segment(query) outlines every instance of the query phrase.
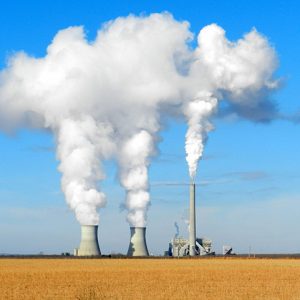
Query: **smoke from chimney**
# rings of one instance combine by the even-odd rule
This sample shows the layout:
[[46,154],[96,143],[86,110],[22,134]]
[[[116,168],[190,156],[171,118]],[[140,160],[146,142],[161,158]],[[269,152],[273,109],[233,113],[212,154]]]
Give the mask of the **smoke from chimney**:
[[212,129],[210,118],[217,110],[218,102],[223,99],[239,106],[263,107],[265,99],[259,97],[262,90],[266,93],[276,88],[276,82],[272,78],[276,65],[276,57],[266,38],[262,37],[255,29],[236,42],[228,41],[222,28],[214,24],[204,27],[197,37],[198,45],[192,50],[190,46],[193,36],[188,23],[176,21],[168,12],[139,17],[133,16],[118,18],[102,26],[93,42],[87,40],[82,26],[70,27],[58,32],[49,46],[45,57],[35,58],[21,51],[10,57],[7,67],[0,74],[0,126],[5,130],[27,126],[34,128],[46,128],[52,131],[56,139],[59,170],[62,174],[61,185],[67,202],[82,225],[95,225],[99,223],[98,209],[106,204],[106,199],[99,183],[106,178],[101,162],[107,159],[116,159],[119,166],[120,181],[126,192],[125,206],[128,211],[127,219],[132,227],[146,227],[147,211],[150,201],[148,186],[148,170],[150,159],[154,154],[162,119],[174,113],[186,119],[188,126],[186,137],[186,150],[190,176],[195,179],[198,161],[201,157],[208,134]]

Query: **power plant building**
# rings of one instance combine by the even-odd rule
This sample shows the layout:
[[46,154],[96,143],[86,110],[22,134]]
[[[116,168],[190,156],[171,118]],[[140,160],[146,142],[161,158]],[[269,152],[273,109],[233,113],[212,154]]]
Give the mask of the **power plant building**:
[[[168,250],[165,255],[178,257],[185,256],[208,255],[215,254],[211,251],[212,241],[205,238],[196,238],[196,196],[195,198],[196,190],[196,186],[193,181],[189,186],[190,197],[189,202],[190,206],[189,215],[189,238],[187,239],[176,236],[170,241]],[[81,240],[79,248],[74,249],[74,256],[100,256],[101,254],[100,248],[98,242],[98,226],[94,225],[81,225]],[[141,257],[145,256],[149,256],[149,254],[146,242],[146,227],[130,227],[130,241],[128,249],[127,256],[137,256]]]
[[[166,254],[169,256],[178,257],[189,256],[190,254],[190,241],[181,237],[174,237],[169,244],[169,248]],[[194,254],[193,256],[197,255],[201,256],[208,255],[214,255],[214,252],[210,251],[212,250],[212,241],[208,239],[204,238],[196,238],[196,246],[194,249]]]

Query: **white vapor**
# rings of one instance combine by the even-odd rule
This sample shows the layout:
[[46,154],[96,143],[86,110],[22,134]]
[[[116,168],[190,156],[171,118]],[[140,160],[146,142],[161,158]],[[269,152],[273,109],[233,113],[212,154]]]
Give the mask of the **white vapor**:
[[197,169],[198,161],[202,156],[208,132],[214,128],[209,121],[210,116],[217,111],[218,100],[225,98],[230,102],[239,105],[248,109],[257,107],[260,108],[260,104],[266,102],[267,98],[261,97],[261,92],[271,90],[277,87],[277,82],[272,79],[273,73],[277,65],[277,61],[275,53],[268,43],[268,41],[254,30],[247,34],[243,38],[234,43],[227,40],[223,29],[215,24],[203,27],[198,36],[198,46],[194,52],[194,61],[191,66],[190,71],[190,77],[195,87],[199,92],[195,94],[194,98],[186,104],[184,111],[188,125],[188,130],[186,136],[186,157],[189,167],[189,173],[192,180],[195,178]]
[[186,142],[185,146],[186,154],[186,158],[189,168],[189,173],[192,180],[194,181],[196,174],[197,169],[198,161],[202,156],[204,149],[204,145],[207,139],[207,135],[209,131],[213,130],[213,126],[209,121],[209,117],[215,112],[217,105],[217,99],[209,93],[202,93],[197,96],[197,98],[187,104],[187,108],[183,111],[187,118],[188,128],[186,135]]
[[150,162],[149,157],[154,152],[153,137],[148,132],[143,130],[135,135],[129,140],[125,144],[121,150],[119,163],[121,167],[120,176],[122,186],[125,188],[127,193],[125,205],[128,211],[127,221],[133,226],[138,227],[146,227],[146,214],[150,201],[150,196],[148,190],[148,172],[147,168]]
[[87,117],[84,119],[75,121],[70,119],[66,119],[62,121],[59,127],[57,135],[58,144],[57,153],[58,158],[61,162],[58,169],[62,172],[62,189],[66,196],[66,199],[69,205],[75,212],[76,216],[80,223],[85,224],[98,224],[98,217],[97,208],[105,206],[105,195],[97,190],[97,181],[104,179],[104,173],[101,168],[101,158],[105,158],[105,153],[110,151],[113,147],[108,137],[111,129],[97,123],[92,119]]
[[168,12],[144,17],[129,16],[106,23],[99,31],[94,42],[87,41],[82,27],[72,27],[59,31],[49,46],[45,57],[34,58],[21,51],[10,58],[7,68],[0,73],[0,125],[4,130],[24,126],[49,129],[54,133],[57,143],[57,157],[60,161],[59,170],[62,174],[62,186],[67,202],[81,224],[98,224],[98,208],[104,206],[106,201],[98,183],[106,177],[100,163],[104,160],[114,158],[118,162],[120,182],[126,191],[125,207],[128,211],[127,221],[133,226],[146,226],[147,212],[150,202],[148,186],[148,168],[155,151],[162,119],[168,114],[180,115],[187,120],[186,150],[190,176],[195,179],[198,162],[202,155],[209,131],[213,129],[209,119],[217,110],[218,102],[223,99],[243,107],[257,108],[266,101],[262,96],[278,86],[272,78],[276,65],[275,51],[255,29],[233,44],[226,39],[224,30],[215,24],[204,27],[198,35],[198,46],[192,50],[189,43],[193,38],[188,22],[177,22]]

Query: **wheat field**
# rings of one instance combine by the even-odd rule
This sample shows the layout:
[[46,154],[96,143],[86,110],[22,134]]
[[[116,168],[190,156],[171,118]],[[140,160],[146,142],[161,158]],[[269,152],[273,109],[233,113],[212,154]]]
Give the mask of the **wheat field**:
[[268,259],[214,258],[212,259],[0,259],[0,299],[115,299],[195,299],[199,298],[206,299],[300,299],[300,260],[294,259]]

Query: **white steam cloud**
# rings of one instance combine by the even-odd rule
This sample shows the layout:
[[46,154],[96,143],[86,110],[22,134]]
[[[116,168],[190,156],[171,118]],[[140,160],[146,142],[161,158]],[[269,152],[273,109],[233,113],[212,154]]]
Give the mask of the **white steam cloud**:
[[128,211],[127,221],[133,226],[138,227],[146,227],[146,214],[150,201],[150,196],[148,190],[148,172],[147,168],[150,162],[149,157],[154,151],[153,137],[148,132],[143,130],[135,135],[129,140],[125,144],[122,149],[120,155],[121,156],[120,160],[121,172],[120,177],[122,186],[125,188],[127,193],[125,205]]
[[104,173],[101,168],[101,158],[105,157],[105,152],[112,149],[111,143],[108,138],[110,129],[102,125],[96,124],[95,120],[87,117],[81,120],[77,119],[76,121],[70,119],[66,119],[62,121],[57,131],[58,139],[57,157],[61,162],[58,169],[62,172],[62,189],[66,196],[66,199],[71,209],[75,211],[76,216],[80,223],[85,224],[98,224],[98,217],[97,208],[104,206],[106,202],[104,194],[97,190],[97,181],[104,179]]
[[188,103],[184,113],[186,116],[188,124],[188,129],[186,135],[186,142],[185,146],[186,154],[186,158],[189,168],[189,173],[192,180],[194,181],[196,174],[198,162],[202,156],[204,149],[204,145],[207,139],[207,135],[209,131],[213,130],[213,126],[209,121],[209,117],[215,112],[217,105],[217,99],[209,93],[200,93],[197,98],[192,101]]
[[231,42],[226,39],[224,30],[215,24],[204,27],[198,35],[198,45],[192,50],[189,43],[193,38],[188,22],[177,22],[168,12],[144,17],[129,16],[109,22],[100,29],[94,42],[87,41],[82,27],[72,27],[59,31],[48,48],[45,57],[35,58],[21,52],[10,58],[7,66],[0,74],[0,125],[4,130],[24,126],[50,129],[57,139],[57,157],[60,161],[59,170],[62,174],[62,187],[66,200],[81,224],[89,225],[98,223],[98,208],[104,206],[106,201],[98,183],[106,177],[101,165],[103,160],[115,158],[119,165],[120,182],[126,191],[125,207],[128,211],[128,222],[133,226],[145,226],[150,199],[148,187],[148,170],[150,158],[154,155],[162,118],[173,113],[186,119],[188,126],[185,149],[191,178],[196,176],[198,162],[202,155],[209,131],[213,129],[210,118],[217,110],[219,100],[225,100],[239,107],[241,112],[249,108],[253,111],[258,107],[272,108],[266,95],[278,85],[272,78],[277,63],[275,52],[266,39],[254,29],[236,42]]

